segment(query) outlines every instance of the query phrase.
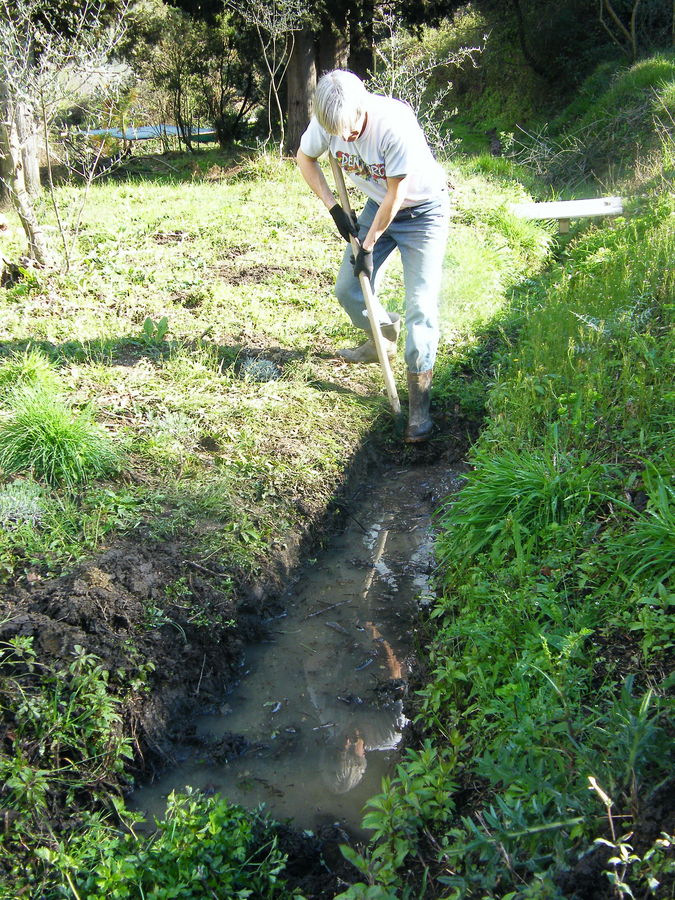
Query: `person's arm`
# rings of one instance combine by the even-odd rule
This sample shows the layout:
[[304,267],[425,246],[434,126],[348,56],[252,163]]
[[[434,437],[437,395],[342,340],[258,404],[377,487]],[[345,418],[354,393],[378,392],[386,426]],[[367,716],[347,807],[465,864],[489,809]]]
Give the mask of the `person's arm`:
[[356,237],[358,233],[355,215],[350,217],[335,198],[327,182],[316,157],[309,156],[299,149],[296,158],[303,177],[312,190],[328,209],[342,238],[349,243],[352,236]]
[[299,149],[296,156],[297,164],[304,179],[310,188],[323,203],[329,211],[338,202],[330,188],[317,159],[309,156]]
[[405,197],[407,185],[407,176],[387,177],[387,191],[367,234],[362,243],[364,251],[371,252],[375,243],[391,223],[398,212]]

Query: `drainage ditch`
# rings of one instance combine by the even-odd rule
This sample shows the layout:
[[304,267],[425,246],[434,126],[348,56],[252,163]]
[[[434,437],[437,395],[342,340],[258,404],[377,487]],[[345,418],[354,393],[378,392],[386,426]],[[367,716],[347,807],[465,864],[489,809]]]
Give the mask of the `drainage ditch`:
[[218,793],[251,809],[262,804],[277,820],[291,820],[296,827],[315,831],[336,821],[354,839],[366,837],[360,826],[365,801],[379,791],[382,776],[393,772],[406,726],[408,680],[415,663],[415,634],[421,606],[430,602],[430,574],[433,567],[433,513],[441,500],[461,484],[462,468],[435,465],[390,470],[363,484],[352,505],[347,525],[314,559],[309,559],[282,597],[282,614],[267,622],[268,636],[263,642],[247,647],[238,682],[210,709],[195,711],[194,742],[179,749],[176,766],[133,793],[129,804],[145,813],[149,820],[163,815],[169,792],[191,786],[208,794]]

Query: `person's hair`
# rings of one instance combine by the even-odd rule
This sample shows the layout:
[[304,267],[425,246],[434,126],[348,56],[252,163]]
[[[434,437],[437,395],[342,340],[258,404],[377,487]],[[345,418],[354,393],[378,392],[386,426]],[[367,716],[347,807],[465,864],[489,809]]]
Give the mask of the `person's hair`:
[[319,123],[329,134],[340,135],[353,129],[365,111],[368,93],[362,81],[354,73],[344,70],[333,70],[323,75],[318,82],[314,98],[314,112]]
[[340,749],[325,749],[322,754],[321,771],[323,779],[331,792],[338,794],[346,793],[360,783],[364,776],[367,766],[366,756],[357,754],[352,746]]

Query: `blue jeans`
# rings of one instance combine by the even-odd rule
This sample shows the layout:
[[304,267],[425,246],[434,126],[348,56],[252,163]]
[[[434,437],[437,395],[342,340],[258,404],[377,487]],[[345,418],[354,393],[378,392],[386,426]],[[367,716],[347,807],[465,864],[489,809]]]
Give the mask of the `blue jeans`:
[[[447,241],[449,218],[449,200],[445,193],[440,198],[400,211],[374,246],[372,287],[375,294],[385,269],[385,263],[395,248],[399,247],[404,273],[406,334],[405,357],[408,370],[415,374],[433,369],[439,340],[439,299],[443,263]],[[338,275],[335,288],[336,296],[356,327],[370,333],[368,319],[364,316],[365,304],[359,281],[353,274],[352,249],[347,246]],[[358,220],[360,240],[365,238],[379,206],[370,198]]]

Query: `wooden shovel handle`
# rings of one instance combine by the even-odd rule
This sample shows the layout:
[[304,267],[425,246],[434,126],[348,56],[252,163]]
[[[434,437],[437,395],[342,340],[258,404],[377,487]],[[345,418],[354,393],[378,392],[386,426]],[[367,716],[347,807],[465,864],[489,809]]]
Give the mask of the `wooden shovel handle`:
[[[398,415],[402,411],[392,371],[377,318],[374,311],[374,298],[369,278],[365,273],[359,273],[359,280],[365,303],[368,318],[371,328],[373,340],[384,378],[385,386],[390,404],[394,413]],[[349,200],[342,171],[335,157],[328,153],[341,207],[351,219],[353,214]],[[352,236],[350,241],[355,258],[360,247],[356,238]]]

